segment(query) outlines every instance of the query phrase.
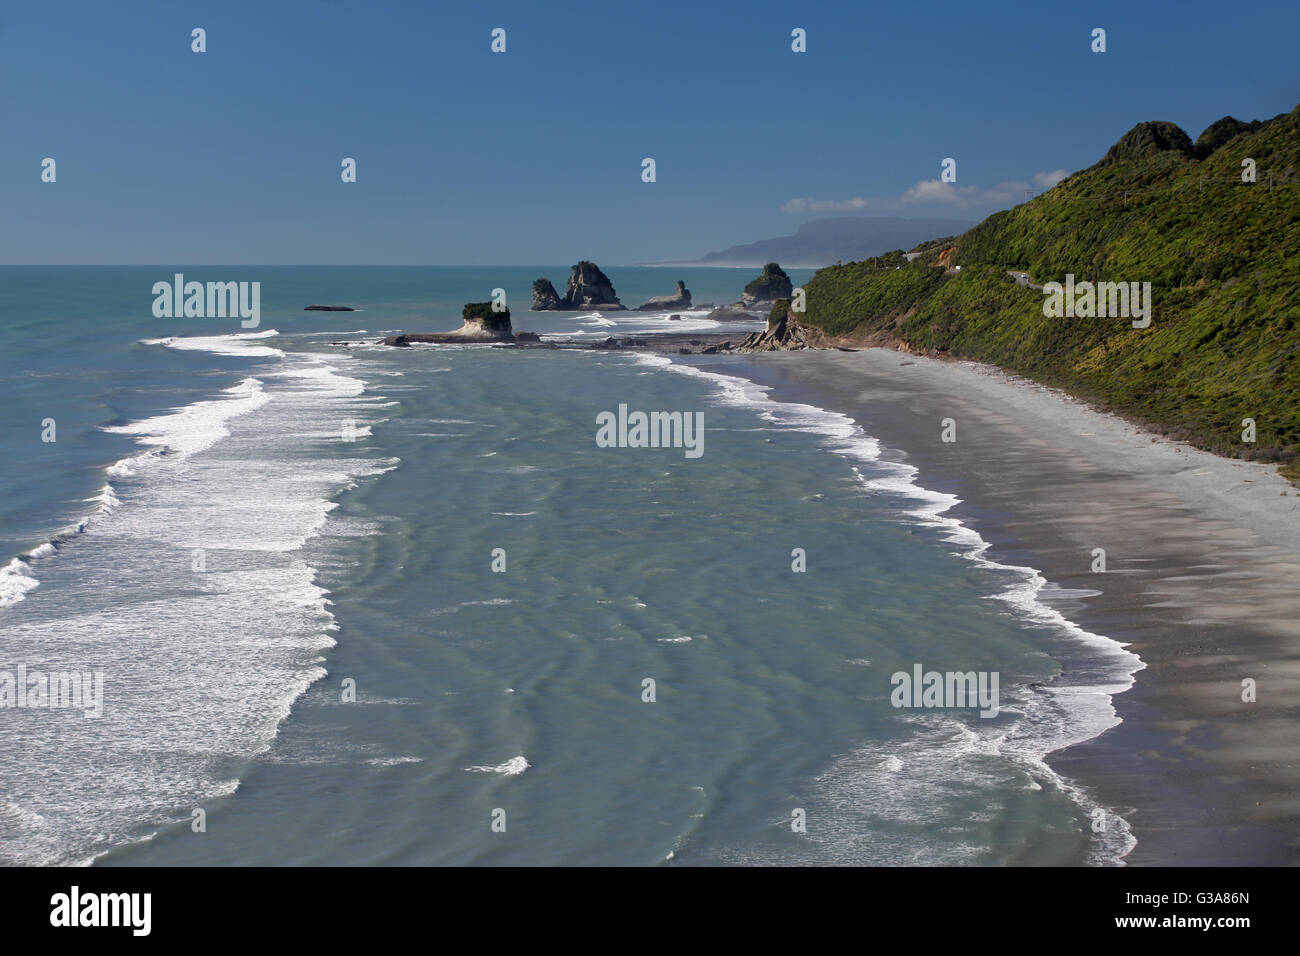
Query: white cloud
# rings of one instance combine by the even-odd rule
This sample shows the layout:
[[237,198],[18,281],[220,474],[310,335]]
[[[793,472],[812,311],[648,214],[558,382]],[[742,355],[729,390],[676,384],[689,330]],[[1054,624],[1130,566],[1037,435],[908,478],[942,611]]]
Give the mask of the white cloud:
[[979,191],[973,186],[959,187],[954,184],[935,180],[920,181],[900,195],[897,201],[902,204],[919,203],[942,203],[966,206],[977,200]]
[[960,208],[1003,205],[1023,200],[1026,190],[1040,193],[1051,188],[1069,175],[1068,171],[1059,169],[1051,172],[1036,172],[1031,178],[1032,182],[1015,181],[1002,183],[988,188],[973,186],[962,186],[937,180],[920,181],[895,198],[887,199],[866,199],[859,197],[841,200],[819,200],[812,197],[790,199],[781,207],[783,211],[794,214],[837,211],[849,211],[870,208],[883,210],[921,203],[948,205]]
[[788,213],[797,213],[858,210],[868,208],[869,200],[857,197],[843,200],[818,200],[811,197],[804,198],[794,198],[782,205],[782,210]]

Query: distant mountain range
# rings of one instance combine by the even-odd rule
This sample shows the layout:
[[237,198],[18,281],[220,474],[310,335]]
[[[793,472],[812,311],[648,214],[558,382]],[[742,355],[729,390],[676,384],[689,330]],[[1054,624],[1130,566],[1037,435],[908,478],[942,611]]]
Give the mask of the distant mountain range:
[[926,240],[963,233],[975,223],[968,221],[940,219],[905,219],[894,217],[851,217],[815,220],[802,225],[795,234],[731,247],[687,262],[671,263],[677,265],[699,265],[759,267],[768,262],[777,262],[787,268],[815,268],[833,264],[838,261],[857,261],[898,249],[909,249]]

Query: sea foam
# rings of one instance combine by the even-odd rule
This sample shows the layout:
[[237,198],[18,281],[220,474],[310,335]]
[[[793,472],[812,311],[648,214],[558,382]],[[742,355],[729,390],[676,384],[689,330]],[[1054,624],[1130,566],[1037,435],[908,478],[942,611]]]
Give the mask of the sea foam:
[[[1053,771],[1045,760],[1050,754],[1098,736],[1121,721],[1113,707],[1113,696],[1130,688],[1144,663],[1122,643],[1086,630],[1040,599],[1048,581],[1034,568],[997,562],[985,556],[990,546],[978,532],[947,512],[962,502],[957,496],[928,489],[917,481],[918,470],[907,462],[883,459],[883,446],[847,415],[805,404],[777,401],[770,397],[770,388],[739,377],[708,371],[654,354],[633,353],[633,362],[709,381],[720,404],[752,410],[766,422],[819,436],[823,447],[853,463],[853,475],[869,493],[897,498],[902,518],[936,530],[955,553],[1004,580],[1002,590],[989,596],[1007,606],[1025,625],[1047,629],[1068,642],[1073,664],[1071,676],[1035,685],[1004,688],[1003,718],[976,730],[957,719],[931,716],[909,718],[931,726],[939,720],[942,730],[918,737],[918,750],[901,763],[914,771],[929,766],[936,779],[953,771],[949,759],[966,752],[995,752],[1023,767],[1031,780],[1049,782],[1067,795],[1089,816],[1099,808],[1086,789]],[[1112,825],[1094,836],[1092,862],[1117,865],[1137,845],[1128,825],[1115,811],[1105,811]],[[898,756],[869,747],[846,761],[850,767],[893,765]],[[848,791],[855,776],[833,771],[828,776]],[[933,761],[928,753],[937,746]]]

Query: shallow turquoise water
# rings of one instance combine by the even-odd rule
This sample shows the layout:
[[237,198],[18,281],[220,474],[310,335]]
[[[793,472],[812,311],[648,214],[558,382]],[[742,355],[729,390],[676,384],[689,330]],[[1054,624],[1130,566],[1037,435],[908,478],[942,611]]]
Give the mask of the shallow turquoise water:
[[[4,270],[6,450],[0,541],[19,556],[86,514],[94,516],[54,554],[25,562],[36,586],[0,610],[0,664],[104,668],[107,712],[98,722],[68,712],[0,710],[0,861],[160,864],[387,863],[428,864],[901,863],[1112,862],[1127,846],[1126,827],[1091,833],[1088,794],[1049,771],[1041,757],[1107,725],[1105,693],[1081,699],[1028,688],[1080,659],[1103,685],[1124,661],[1034,608],[1027,574],[971,558],[979,543],[941,515],[945,503],[911,485],[901,451],[882,448],[839,415],[773,403],[743,383],[628,354],[451,347],[398,350],[330,341],[372,342],[379,332],[454,327],[459,303],[501,284],[518,304],[536,274],[561,284],[567,269],[527,267],[504,270],[192,270],[194,278],[263,280],[262,329],[250,337],[229,320],[153,320],[147,287],[174,270]],[[891,673],[925,669],[999,672],[1003,713],[985,721],[970,710],[907,711],[890,706]],[[596,414],[619,407],[704,413],[705,450],[596,447]],[[666,317],[616,316],[613,328],[570,315],[515,314],[515,328],[600,334],[667,324]],[[683,271],[698,300],[733,301],[750,274],[732,269]],[[669,291],[677,272],[608,269],[625,303]],[[364,312],[303,315],[307,302],[349,302]],[[39,420],[57,418],[59,442],[39,443]],[[807,552],[807,572],[791,571],[794,548]],[[492,571],[494,549],[505,551],[505,573]],[[109,481],[113,500],[88,503]],[[189,826],[201,807],[207,832]]]

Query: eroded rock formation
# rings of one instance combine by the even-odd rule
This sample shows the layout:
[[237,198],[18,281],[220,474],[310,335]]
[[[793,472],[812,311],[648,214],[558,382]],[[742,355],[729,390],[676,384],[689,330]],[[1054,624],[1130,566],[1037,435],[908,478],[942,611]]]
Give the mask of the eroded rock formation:
[[740,352],[756,352],[796,350],[812,347],[804,329],[798,325],[789,311],[789,300],[781,299],[775,303],[769,316],[766,330],[752,334],[734,350]]
[[792,283],[788,276],[777,263],[767,263],[762,269],[760,275],[745,286],[742,295],[741,304],[747,308],[757,308],[768,307],[778,299],[791,299],[793,292]]
[[686,289],[682,280],[677,280],[676,293],[669,295],[653,297],[637,309],[641,311],[663,311],[675,309],[690,309],[692,305],[692,297],[690,291]]
[[587,310],[614,311],[627,309],[620,302],[610,281],[595,263],[584,260],[574,265],[563,297],[558,295],[550,281],[544,278],[536,279],[533,285],[533,300],[532,309],[538,311],[576,311]]
[[532,301],[531,310],[538,311],[560,310],[564,308],[563,302],[549,279],[539,278],[533,282],[532,291]]
[[382,344],[403,347],[418,343],[497,342],[513,342],[514,338],[508,309],[498,312],[494,311],[491,302],[465,304],[462,314],[464,323],[460,329],[439,333],[410,333],[393,336],[381,340]]

